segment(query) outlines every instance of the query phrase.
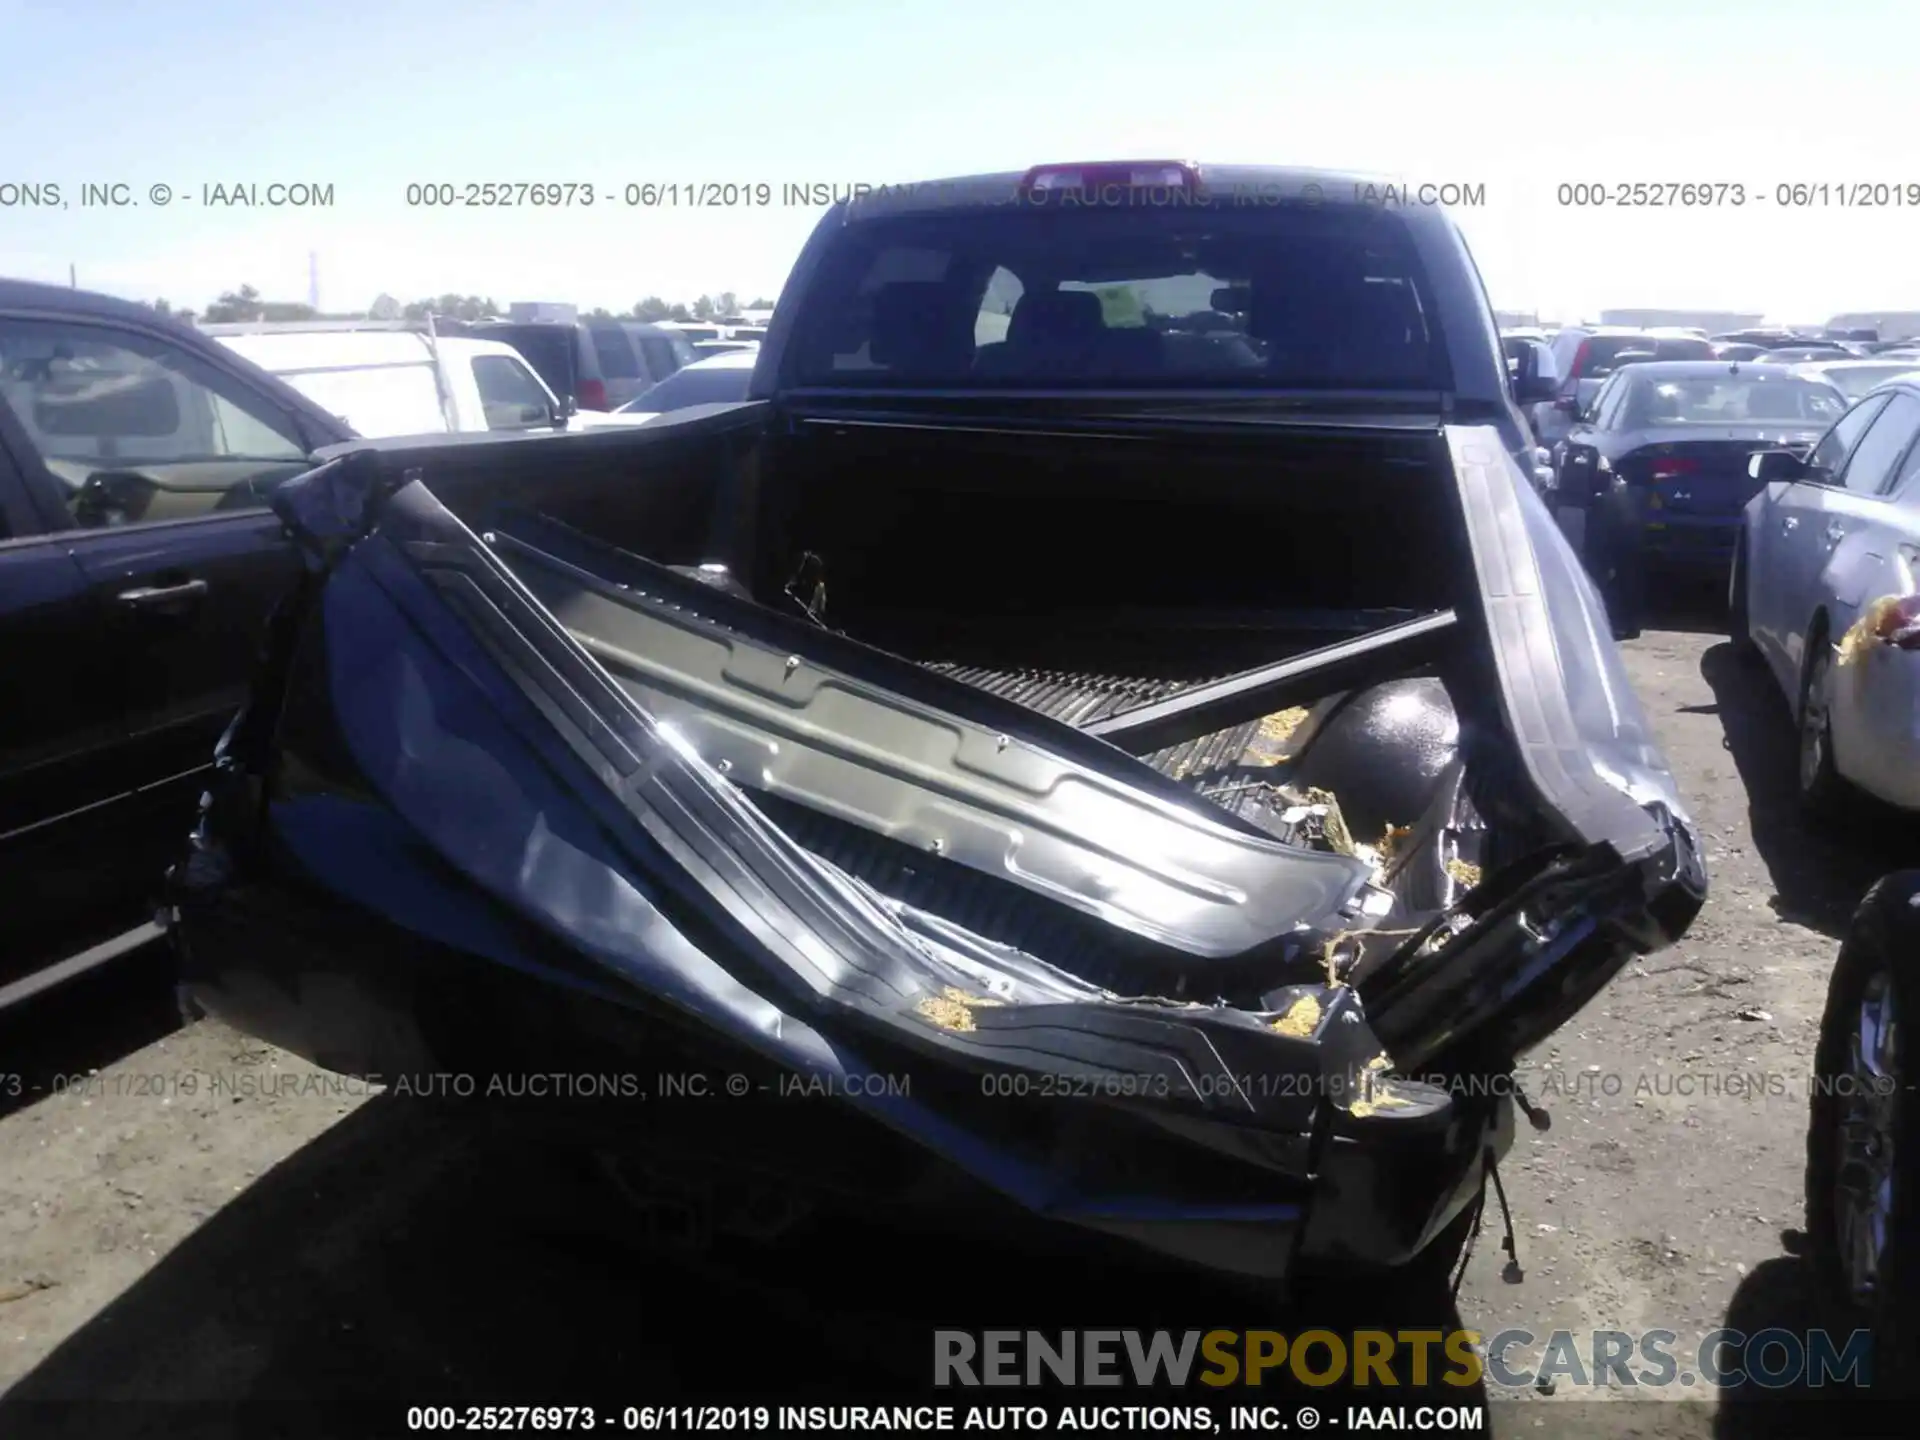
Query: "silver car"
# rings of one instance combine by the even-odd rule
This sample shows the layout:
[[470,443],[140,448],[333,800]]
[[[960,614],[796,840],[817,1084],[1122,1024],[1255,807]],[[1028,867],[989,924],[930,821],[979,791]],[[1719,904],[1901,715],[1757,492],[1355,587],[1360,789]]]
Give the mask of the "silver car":
[[1890,360],[1872,359],[1845,359],[1797,363],[1792,367],[1796,373],[1831,384],[1840,389],[1850,402],[1859,400],[1889,381],[1920,371],[1920,361],[1896,357]]
[[1814,816],[1831,817],[1859,790],[1904,809],[1920,808],[1920,494],[1920,377],[1904,377],[1879,387],[1850,409],[1805,456],[1786,449],[1755,455],[1749,473],[1765,485],[1746,508],[1732,567],[1730,595],[1733,640],[1759,651],[1783,691],[1799,726],[1799,786],[1802,803]]

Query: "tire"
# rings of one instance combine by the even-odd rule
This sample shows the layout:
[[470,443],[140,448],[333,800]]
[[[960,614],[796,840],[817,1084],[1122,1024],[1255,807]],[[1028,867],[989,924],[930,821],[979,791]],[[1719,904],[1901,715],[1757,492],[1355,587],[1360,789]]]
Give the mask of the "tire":
[[1858,797],[1852,786],[1840,775],[1835,764],[1830,721],[1825,697],[1836,657],[1823,625],[1809,632],[1799,702],[1796,711],[1798,731],[1798,797],[1803,816],[1817,825],[1828,826],[1847,819],[1856,807]]
[[1729,636],[1736,651],[1743,659],[1755,656],[1758,652],[1751,634],[1747,550],[1747,540],[1744,530],[1737,538],[1730,571],[1729,592]]
[[1608,598],[1615,639],[1622,641],[1638,639],[1642,637],[1645,603],[1645,580],[1644,565],[1637,553],[1620,555],[1613,574]]
[[[1900,1031],[1920,1014],[1920,870],[1888,874],[1873,886],[1859,905],[1831,975],[1815,1060],[1807,1137],[1806,1212],[1810,1256],[1830,1332],[1841,1342],[1853,1329],[1868,1328],[1874,1334],[1873,1388],[1913,1395],[1920,1387],[1920,1102],[1910,1077],[1912,1045]],[[1872,1212],[1859,1197],[1864,1187],[1879,1191],[1880,1240],[1876,1264],[1867,1262],[1860,1221]]]

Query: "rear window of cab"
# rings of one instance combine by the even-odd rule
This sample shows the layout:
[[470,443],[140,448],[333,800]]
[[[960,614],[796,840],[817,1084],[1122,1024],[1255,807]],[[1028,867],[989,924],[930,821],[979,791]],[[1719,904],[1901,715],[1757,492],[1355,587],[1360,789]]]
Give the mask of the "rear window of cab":
[[1381,206],[1245,206],[1187,203],[1167,206],[960,208],[853,222],[826,257],[798,319],[786,380],[804,386],[1194,388],[1432,390],[1451,388],[1432,298],[1404,220]]

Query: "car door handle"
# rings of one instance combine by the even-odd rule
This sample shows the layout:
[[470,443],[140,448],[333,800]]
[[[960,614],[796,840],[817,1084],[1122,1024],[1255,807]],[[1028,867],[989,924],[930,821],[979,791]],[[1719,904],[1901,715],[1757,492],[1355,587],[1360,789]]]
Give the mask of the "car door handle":
[[1826,542],[1830,545],[1835,545],[1843,538],[1846,532],[1846,527],[1838,521],[1833,521],[1828,524],[1823,533]]
[[196,603],[207,595],[209,587],[204,579],[194,578],[171,585],[139,587],[121,592],[116,598],[123,607],[134,610],[155,610],[178,609]]
[[1780,528],[1783,535],[1791,533],[1799,524],[1798,518],[1794,516],[1787,516],[1782,518]]

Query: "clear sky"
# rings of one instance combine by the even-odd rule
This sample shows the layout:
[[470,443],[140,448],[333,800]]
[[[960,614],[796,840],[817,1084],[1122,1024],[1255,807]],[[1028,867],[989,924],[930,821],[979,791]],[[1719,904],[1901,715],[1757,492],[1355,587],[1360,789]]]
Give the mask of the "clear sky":
[[[358,310],[383,290],[404,299],[450,291],[626,308],[644,295],[775,294],[820,208],[778,203],[784,185],[900,181],[1090,158],[1162,158],[1351,167],[1484,186],[1485,206],[1457,210],[1497,305],[1566,318],[1618,305],[1752,309],[1795,323],[1847,309],[1920,308],[1920,208],[1781,207],[1778,184],[1920,183],[1920,83],[1913,70],[1916,10],[1908,3],[1702,3],[1347,0],[1343,3],[987,0],[703,0],[696,4],[531,5],[489,0],[164,0],[0,0],[0,274],[65,282],[71,263],[85,287],[195,307],[246,281],[273,299],[306,299],[310,253],[317,253],[322,306]],[[409,182],[585,183],[617,203],[543,210],[409,208]],[[1639,180],[1744,184],[1744,208],[1616,211],[1560,205],[1560,184]],[[631,209],[617,202],[628,184],[769,183],[773,206]],[[200,202],[203,184],[330,183],[330,209],[222,209]],[[82,207],[86,183],[127,185],[133,207]],[[61,207],[21,204],[26,187],[58,184]]]

